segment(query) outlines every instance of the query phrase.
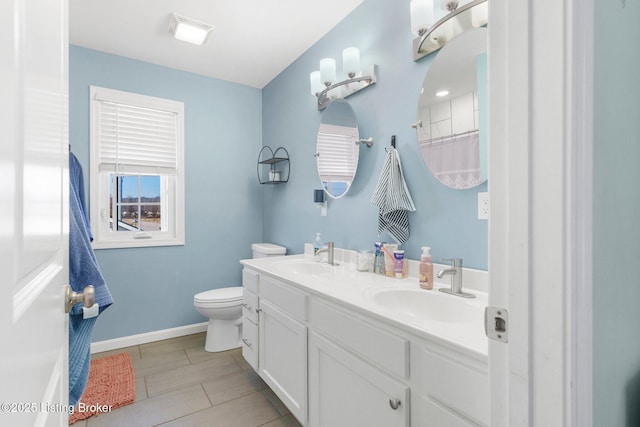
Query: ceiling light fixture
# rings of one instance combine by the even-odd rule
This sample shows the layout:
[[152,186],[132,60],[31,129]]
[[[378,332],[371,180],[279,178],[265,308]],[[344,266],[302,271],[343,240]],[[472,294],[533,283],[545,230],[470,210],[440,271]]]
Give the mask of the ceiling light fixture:
[[448,95],[449,93],[449,91],[447,90],[441,90],[437,92],[436,91],[436,96],[439,97],[444,97]]
[[204,44],[207,40],[210,33],[215,27],[197,20],[172,13],[169,22],[169,33],[173,35],[176,39],[198,45]]

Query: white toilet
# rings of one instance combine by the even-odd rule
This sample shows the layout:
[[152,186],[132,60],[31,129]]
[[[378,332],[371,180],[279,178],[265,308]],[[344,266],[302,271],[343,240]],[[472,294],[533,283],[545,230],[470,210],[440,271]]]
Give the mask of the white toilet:
[[[200,313],[209,318],[205,347],[207,352],[216,352],[230,350],[241,346],[242,330],[242,305],[243,289],[241,285],[210,290],[199,293],[194,296],[194,306]],[[286,248],[277,245],[266,243],[254,243],[252,246],[253,258],[259,258],[273,256],[281,256],[286,254]]]

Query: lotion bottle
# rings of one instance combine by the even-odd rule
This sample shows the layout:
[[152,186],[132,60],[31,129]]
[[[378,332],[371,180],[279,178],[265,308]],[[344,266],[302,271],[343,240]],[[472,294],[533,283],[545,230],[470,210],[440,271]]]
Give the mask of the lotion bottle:
[[421,260],[419,266],[419,284],[421,288],[429,290],[433,289],[433,265],[431,261],[430,247],[422,247],[422,251]]
[[398,278],[404,278],[404,250],[397,250],[393,252],[394,260],[394,269],[395,277]]

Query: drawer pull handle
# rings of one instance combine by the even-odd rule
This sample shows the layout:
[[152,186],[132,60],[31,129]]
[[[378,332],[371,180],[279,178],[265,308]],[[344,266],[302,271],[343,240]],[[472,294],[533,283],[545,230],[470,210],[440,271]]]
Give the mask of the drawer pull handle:
[[252,307],[245,303],[242,303],[242,306],[248,310],[250,311],[252,308]]
[[400,406],[402,401],[396,398],[391,398],[389,399],[389,403],[390,407],[394,410],[397,410]]
[[251,348],[252,346],[250,342],[248,342],[248,340],[244,338],[242,338],[243,343],[248,347]]

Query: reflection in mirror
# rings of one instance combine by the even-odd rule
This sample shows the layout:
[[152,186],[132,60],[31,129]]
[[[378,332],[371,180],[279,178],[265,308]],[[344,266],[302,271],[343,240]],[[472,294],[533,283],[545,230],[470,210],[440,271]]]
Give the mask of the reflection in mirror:
[[338,99],[331,102],[323,113],[317,136],[316,155],[318,172],[322,186],[328,195],[333,198],[343,197],[348,191],[355,176],[359,155],[359,145],[355,144],[359,137],[358,126],[354,111],[348,102],[342,99]]
[[420,150],[423,159],[433,176],[446,186],[457,189],[466,189],[474,187],[485,181],[487,176],[487,164],[486,160],[487,146],[486,126],[487,120],[487,86],[486,63],[487,30],[483,28],[469,30],[453,39],[440,50],[427,71],[420,94],[417,113],[418,119],[417,133]]

